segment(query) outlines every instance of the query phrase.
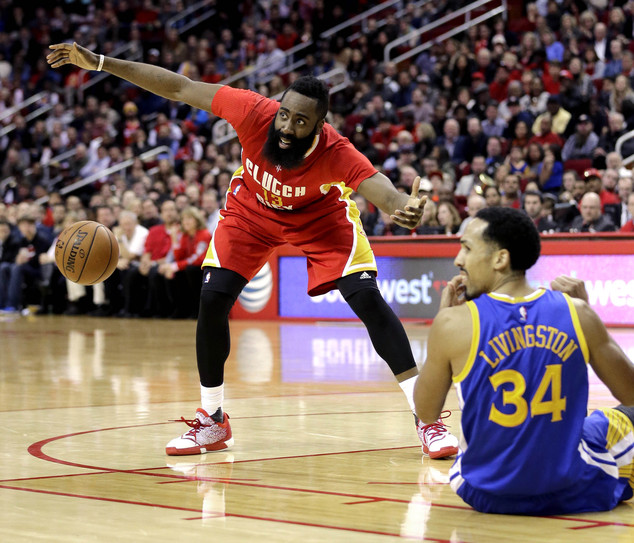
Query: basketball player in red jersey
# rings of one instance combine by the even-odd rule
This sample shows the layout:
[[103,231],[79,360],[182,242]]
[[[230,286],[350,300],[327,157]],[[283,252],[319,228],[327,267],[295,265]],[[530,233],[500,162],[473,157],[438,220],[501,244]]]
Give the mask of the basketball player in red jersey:
[[[240,292],[264,264],[275,248],[287,242],[302,249],[308,260],[308,294],[318,295],[337,288],[365,325],[376,351],[388,363],[414,411],[413,391],[417,370],[407,337],[401,323],[382,297],[377,287],[375,260],[350,194],[355,190],[392,217],[398,225],[412,229],[420,224],[425,198],[418,198],[419,178],[415,182],[410,196],[397,191],[387,177],[378,172],[364,156],[325,122],[329,102],[328,87],[316,77],[301,77],[286,90],[280,102],[273,101],[253,92],[216,84],[198,82],[156,66],[97,55],[76,44],[51,45],[48,63],[55,68],[70,64],[89,70],[104,70],[158,95],[208,111],[229,121],[236,131],[243,149],[241,166],[234,174],[227,194],[226,203],[203,264],[204,271],[196,338],[197,359],[201,385],[202,406],[192,421],[185,421],[192,429],[167,444],[167,455],[197,454],[229,448],[234,443],[228,417],[223,411],[224,366],[230,347],[228,315]],[[458,443],[441,421],[425,425],[415,419],[424,452],[435,459],[458,453]]]

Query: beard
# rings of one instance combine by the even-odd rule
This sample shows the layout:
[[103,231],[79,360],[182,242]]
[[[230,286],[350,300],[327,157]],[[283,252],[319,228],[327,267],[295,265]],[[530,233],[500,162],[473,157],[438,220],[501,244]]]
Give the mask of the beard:
[[269,128],[267,138],[263,147],[262,153],[266,159],[275,165],[280,165],[282,168],[290,170],[297,168],[303,163],[304,156],[313,143],[317,130],[317,122],[309,135],[300,139],[290,135],[283,137],[290,141],[290,146],[286,149],[279,148],[279,142],[282,135],[280,131],[275,129],[275,119],[273,119]]

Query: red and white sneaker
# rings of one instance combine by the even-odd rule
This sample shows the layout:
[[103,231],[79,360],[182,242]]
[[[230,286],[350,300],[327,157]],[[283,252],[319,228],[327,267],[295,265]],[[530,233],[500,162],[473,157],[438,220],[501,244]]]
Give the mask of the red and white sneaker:
[[446,425],[441,421],[451,415],[451,411],[443,411],[439,420],[433,423],[425,425],[416,417],[417,432],[422,444],[422,452],[433,459],[438,459],[456,455],[458,452],[458,439],[449,432]]
[[227,413],[223,413],[223,419],[222,423],[218,423],[211,418],[204,409],[200,408],[196,412],[196,418],[192,420],[187,420],[183,418],[176,422],[184,422],[192,428],[182,435],[170,441],[166,447],[166,454],[172,456],[203,454],[209,452],[222,450],[230,448],[234,443]]

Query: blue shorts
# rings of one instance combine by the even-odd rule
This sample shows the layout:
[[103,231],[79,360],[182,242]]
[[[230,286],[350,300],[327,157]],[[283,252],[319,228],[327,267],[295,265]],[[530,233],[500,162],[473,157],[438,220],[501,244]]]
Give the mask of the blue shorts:
[[[612,510],[619,502],[632,498],[634,486],[634,427],[629,418],[619,411],[612,409],[601,409],[595,411],[584,420],[582,438],[578,451],[582,460],[578,479],[574,485],[553,493],[531,496],[501,496],[482,491],[473,487],[465,480],[457,490],[458,495],[467,503],[480,512],[504,514],[529,515],[553,515]],[[540,466],[536,465],[528,468],[538,470]]]

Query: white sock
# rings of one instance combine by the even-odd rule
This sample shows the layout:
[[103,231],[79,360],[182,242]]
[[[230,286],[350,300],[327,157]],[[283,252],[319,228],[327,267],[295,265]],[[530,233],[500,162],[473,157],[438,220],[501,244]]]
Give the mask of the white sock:
[[403,391],[413,413],[415,411],[414,394],[414,388],[416,380],[418,376],[416,375],[409,378],[399,383],[399,385]]
[[209,416],[213,415],[218,409],[222,407],[224,396],[224,384],[217,387],[205,387],[201,385],[201,400],[202,408],[206,411]]

